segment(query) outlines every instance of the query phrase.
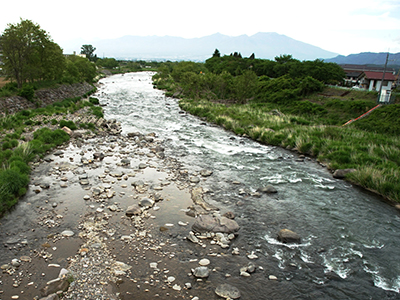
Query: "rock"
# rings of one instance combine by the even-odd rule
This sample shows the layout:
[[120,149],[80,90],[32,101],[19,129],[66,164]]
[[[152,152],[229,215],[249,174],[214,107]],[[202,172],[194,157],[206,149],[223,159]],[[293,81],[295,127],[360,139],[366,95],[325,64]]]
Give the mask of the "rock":
[[69,135],[71,136],[73,132],[72,131],[71,129],[65,126],[61,129],[64,131]]
[[126,211],[126,213],[125,211],[126,216],[131,217],[135,215],[140,215],[142,213],[142,209],[136,204],[129,206]]
[[64,279],[58,278],[50,281],[49,281],[45,287],[41,289],[41,295],[44,297],[48,296],[48,295],[56,293],[59,291],[65,292],[68,289],[69,285],[67,278]]
[[146,208],[150,208],[154,206],[155,201],[149,198],[144,198],[140,200],[139,205]]
[[199,215],[196,219],[195,223],[191,226],[193,230],[201,233],[208,232],[236,233],[240,228],[236,221],[229,219],[225,217],[216,217],[209,215]]
[[12,259],[11,263],[13,267],[14,266],[15,267],[19,267],[21,265],[21,261],[18,259]]
[[39,299],[42,300],[58,300],[60,299],[58,295],[56,293],[52,293],[54,294],[51,294],[46,297]]
[[253,251],[252,250],[251,254],[250,254],[246,256],[250,259],[256,259],[259,257],[253,253],[255,252]]
[[200,175],[204,177],[208,177],[212,175],[213,173],[214,172],[210,170],[206,170],[204,169],[200,171]]
[[229,219],[233,219],[231,220],[235,219],[235,214],[233,212],[229,211],[230,212],[226,212],[223,216]]
[[226,299],[239,299],[241,296],[240,291],[235,287],[228,284],[221,284],[216,288],[215,293],[219,296]]
[[300,238],[298,234],[288,229],[283,229],[279,231],[277,239],[281,242],[284,243],[300,243]]
[[210,271],[207,267],[203,266],[201,266],[191,270],[193,274],[193,275],[198,278],[207,278],[209,275]]
[[105,155],[103,153],[99,152],[95,152],[94,154],[93,152],[93,158],[96,159],[100,160],[104,159]]
[[182,287],[176,284],[172,287],[172,288],[177,291],[181,291],[182,288],[180,288]]
[[125,158],[121,160],[121,164],[125,166],[128,165],[130,165],[131,161],[129,159]]
[[358,170],[354,169],[350,168],[352,169],[338,169],[333,173],[333,177],[337,179],[343,179],[345,178],[347,174],[357,171]]
[[190,232],[188,238],[191,242],[195,243],[199,243],[199,241],[197,237],[195,236],[193,232]]
[[277,277],[273,275],[269,275],[268,279],[269,277],[269,280],[277,280]]
[[267,185],[266,187],[261,187],[257,189],[257,192],[264,193],[277,193],[277,192],[276,188],[271,185]]
[[199,265],[202,266],[206,266],[210,264],[210,260],[209,260],[205,258],[203,260],[202,258],[199,262]]
[[140,169],[145,169],[149,166],[148,165],[144,163],[140,163],[138,167]]
[[74,235],[74,232],[70,230],[66,230],[62,232],[61,235],[63,236],[70,237]]
[[193,177],[190,177],[189,181],[192,183],[199,183],[200,182],[200,178],[195,176],[191,176]]

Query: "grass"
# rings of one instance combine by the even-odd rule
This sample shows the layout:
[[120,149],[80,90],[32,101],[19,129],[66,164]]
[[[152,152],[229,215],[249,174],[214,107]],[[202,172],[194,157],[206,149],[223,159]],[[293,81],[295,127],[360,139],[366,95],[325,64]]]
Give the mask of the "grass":
[[[328,117],[324,123],[321,117],[310,117],[306,123],[303,119],[305,114],[279,114],[279,111],[284,112],[290,109],[286,107],[279,107],[268,105],[263,106],[252,103],[246,104],[232,104],[228,105],[202,100],[180,99],[180,107],[190,113],[206,119],[238,134],[247,136],[262,143],[293,149],[303,154],[315,157],[331,169],[356,168],[356,172],[348,175],[348,180],[367,189],[377,192],[386,198],[396,202],[400,202],[400,186],[397,181],[400,176],[400,138],[394,133],[400,128],[394,116],[400,112],[400,104],[387,106],[373,113],[361,123],[356,122],[346,127],[331,125]],[[361,106],[348,114],[358,115],[364,109]],[[346,103],[341,106],[346,110],[354,104]],[[380,120],[380,128],[370,125]],[[335,111],[335,106],[331,105],[331,111]],[[340,113],[342,108],[338,108],[336,112]],[[346,116],[336,123],[340,124]],[[371,100],[361,100],[367,103]],[[385,120],[384,115],[389,116]],[[353,100],[342,100],[351,102]],[[325,103],[332,103],[326,100]]]
[[[44,156],[50,150],[68,141],[70,137],[67,133],[62,130],[57,128],[53,130],[47,127],[42,126],[46,124],[61,127],[66,126],[73,130],[78,128],[74,122],[60,119],[63,114],[69,114],[85,107],[89,107],[88,111],[93,112],[99,117],[103,116],[102,108],[94,105],[95,100],[89,101],[83,101],[78,97],[57,102],[42,108],[22,110],[12,115],[6,115],[0,119],[0,217],[4,214],[18,202],[19,197],[25,194],[27,185],[29,181],[29,175],[31,170],[29,164],[33,161]],[[23,133],[27,131],[33,131],[33,141],[25,142]],[[88,129],[95,130],[95,126],[91,123],[85,124],[81,123],[78,127]],[[36,126],[42,127],[35,131]]]

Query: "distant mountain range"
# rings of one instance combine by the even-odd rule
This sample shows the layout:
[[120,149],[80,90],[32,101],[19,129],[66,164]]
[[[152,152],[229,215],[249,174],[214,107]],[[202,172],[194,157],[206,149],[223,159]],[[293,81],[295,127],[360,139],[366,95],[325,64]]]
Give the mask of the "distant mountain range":
[[273,59],[277,56],[285,54],[291,54],[295,59],[304,60],[314,60],[318,58],[322,59],[335,57],[337,53],[331,52],[277,33],[270,32],[268,33],[258,33],[252,36],[244,35],[234,37],[225,35],[218,33],[212,35],[199,38],[192,38],[188,39],[179,37],[165,36],[147,36],[143,37],[139,36],[124,36],[120,38],[104,40],[99,40],[93,43],[78,41],[63,47],[65,52],[80,51],[81,44],[91,44],[97,49],[95,53],[100,57],[113,57],[117,59],[142,59],[149,60],[153,59],[162,60],[181,60],[204,61],[212,56],[216,48],[223,55],[238,52],[244,57],[249,57],[253,52],[256,58]]
[[[385,65],[387,53],[378,53],[365,52],[357,54],[351,54],[347,56],[339,55],[333,58],[323,60],[326,62],[333,62],[339,64],[346,64],[369,65]],[[389,53],[388,66],[400,66],[400,53]]]

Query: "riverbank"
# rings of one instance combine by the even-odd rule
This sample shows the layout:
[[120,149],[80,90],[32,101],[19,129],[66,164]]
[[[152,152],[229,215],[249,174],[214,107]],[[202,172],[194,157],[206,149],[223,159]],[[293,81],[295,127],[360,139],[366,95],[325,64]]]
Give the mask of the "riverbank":
[[[115,130],[100,134],[79,130],[73,132],[71,141],[66,145],[59,147],[34,165],[29,190],[14,210],[2,220],[3,231],[0,236],[6,249],[2,256],[1,293],[5,299],[21,299],[38,296],[44,299],[92,299],[94,294],[99,299],[122,299],[131,295],[145,299],[161,298],[200,299],[197,295],[214,297],[214,290],[204,291],[202,287],[210,285],[209,277],[228,276],[221,273],[227,264],[241,264],[243,276],[250,276],[258,267],[250,262],[257,257],[242,249],[229,249],[229,245],[239,227],[233,219],[236,214],[221,211],[216,207],[204,201],[201,185],[213,173],[209,169],[198,173],[190,173],[174,158],[165,156],[163,142],[153,134],[129,133],[125,136],[120,135],[120,125],[114,122],[107,122],[115,125]],[[224,220],[225,225],[214,231],[199,233],[202,227],[197,224],[198,233],[191,232],[191,227],[197,222],[194,217],[207,214],[215,220]],[[218,286],[211,284],[222,295],[230,295],[237,298],[240,292],[230,285]],[[19,215],[24,215],[28,226],[16,223]],[[86,117],[81,110],[81,119]],[[229,218],[221,217],[225,212]],[[8,256],[8,262],[2,261]]]

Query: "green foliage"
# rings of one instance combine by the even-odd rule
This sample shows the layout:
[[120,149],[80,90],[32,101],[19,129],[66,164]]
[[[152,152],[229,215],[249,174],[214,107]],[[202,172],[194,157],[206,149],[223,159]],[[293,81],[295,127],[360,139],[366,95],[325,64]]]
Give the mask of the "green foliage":
[[18,93],[18,97],[19,96],[26,98],[28,101],[32,102],[34,97],[34,87],[31,85],[23,85],[23,86]]
[[81,46],[81,54],[85,54],[87,59],[89,59],[91,61],[96,62],[97,58],[97,54],[96,56],[94,53],[96,49],[91,45],[86,44]]
[[119,64],[115,58],[105,58],[101,59],[99,58],[96,62],[97,65],[101,67],[103,67],[107,69],[113,69],[118,67],[119,65]]
[[37,80],[51,79],[52,80],[60,78],[65,60],[62,53],[62,49],[55,43],[51,39],[47,33],[36,24],[29,20],[25,20],[21,19],[20,23],[16,24],[9,24],[2,36],[2,47],[4,64],[3,68],[6,75],[16,80],[19,89],[28,81],[33,82]]
[[99,99],[94,97],[90,97],[89,100],[89,102],[95,105],[99,105],[100,104]]
[[60,128],[67,127],[72,130],[76,130],[77,128],[76,124],[72,121],[62,120],[60,120],[59,125]]

